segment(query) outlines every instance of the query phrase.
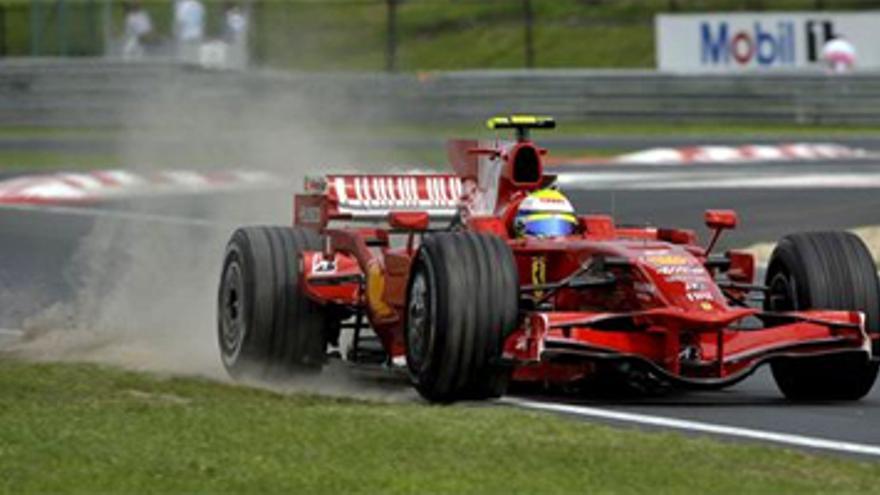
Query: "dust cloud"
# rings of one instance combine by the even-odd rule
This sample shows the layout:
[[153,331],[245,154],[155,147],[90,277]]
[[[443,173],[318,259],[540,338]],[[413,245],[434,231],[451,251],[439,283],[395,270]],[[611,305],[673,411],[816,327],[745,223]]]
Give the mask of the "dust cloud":
[[[126,104],[126,124],[115,143],[128,169],[147,174],[167,168],[209,172],[232,168],[267,171],[279,178],[276,187],[257,192],[193,197],[150,198],[113,205],[132,213],[150,215],[144,220],[98,216],[90,233],[83,238],[67,270],[74,287],[71,299],[55,303],[24,320],[25,337],[11,348],[11,353],[31,359],[99,362],[132,369],[228,380],[219,359],[216,335],[216,298],[224,247],[235,226],[246,224],[291,224],[292,195],[305,175],[326,173],[335,164],[358,164],[358,149],[347,149],[334,142],[334,126],[311,116],[343,108],[347,102],[336,97],[330,100],[292,88],[247,88],[240,76],[228,76],[234,81],[221,84],[212,79],[224,76],[183,71],[163,74],[157,82],[160,89]],[[412,397],[408,389],[357,378],[343,364],[331,366],[321,376],[269,384],[273,389],[387,398]]]

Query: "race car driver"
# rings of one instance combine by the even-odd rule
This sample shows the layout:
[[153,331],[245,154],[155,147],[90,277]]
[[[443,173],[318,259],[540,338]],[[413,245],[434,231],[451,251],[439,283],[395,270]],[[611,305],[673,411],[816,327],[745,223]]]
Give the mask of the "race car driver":
[[568,199],[558,190],[548,188],[533,191],[523,199],[517,207],[515,216],[513,220],[513,229],[515,236],[519,238],[528,237],[547,238],[568,236],[576,232],[578,224],[574,209]]

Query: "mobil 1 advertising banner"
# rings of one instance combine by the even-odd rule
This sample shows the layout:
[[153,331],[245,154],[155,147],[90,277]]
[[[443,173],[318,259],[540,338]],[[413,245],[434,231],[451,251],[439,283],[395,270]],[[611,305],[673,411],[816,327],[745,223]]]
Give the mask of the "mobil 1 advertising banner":
[[658,15],[655,20],[656,52],[659,70],[681,72],[719,72],[817,70],[821,68],[822,47],[829,40],[841,35],[854,46],[857,54],[856,70],[880,70],[880,11],[864,11],[860,12],[719,13],[674,15]]

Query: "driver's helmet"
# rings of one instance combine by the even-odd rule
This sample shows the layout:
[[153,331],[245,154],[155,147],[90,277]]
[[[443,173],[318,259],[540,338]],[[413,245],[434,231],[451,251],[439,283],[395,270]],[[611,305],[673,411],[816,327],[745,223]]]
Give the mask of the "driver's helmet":
[[514,231],[517,237],[555,237],[571,235],[576,231],[577,221],[572,205],[562,193],[554,189],[542,189],[530,193],[519,205],[514,220]]

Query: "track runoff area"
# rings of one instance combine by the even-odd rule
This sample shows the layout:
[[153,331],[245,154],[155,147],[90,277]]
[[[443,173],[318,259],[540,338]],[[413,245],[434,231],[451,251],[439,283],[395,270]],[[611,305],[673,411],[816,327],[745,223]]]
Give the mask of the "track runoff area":
[[[613,213],[620,224],[674,225],[702,230],[702,210],[709,208],[731,208],[740,212],[740,228],[725,235],[721,248],[773,241],[787,233],[802,230],[841,229],[880,224],[880,163],[864,159],[795,163],[767,163],[666,166],[625,165],[610,167],[559,166],[559,182],[580,212]],[[880,385],[860,403],[791,405],[783,400],[765,369],[730,389],[718,392],[690,392],[661,397],[610,400],[584,397],[506,397],[498,405],[562,414],[587,420],[652,429],[664,429],[750,441],[761,441],[792,447],[880,459]],[[145,229],[226,229],[231,226],[198,215],[198,211],[212,211],[212,205],[222,204],[227,210],[239,200],[244,208],[255,196],[278,195],[278,205],[287,204],[289,191],[253,183],[241,188],[205,189],[195,185],[172,196],[142,196],[128,201],[100,201],[84,206],[64,206],[41,204],[10,204],[0,207],[0,234],[9,241],[0,250],[16,271],[4,275],[14,283],[25,284],[58,280],[54,275],[95,222],[115,219],[128,223],[137,222]],[[18,336],[14,330],[1,332],[0,346]],[[65,288],[57,285],[55,296],[64,297]],[[3,321],[1,326],[14,327],[15,321]]]

